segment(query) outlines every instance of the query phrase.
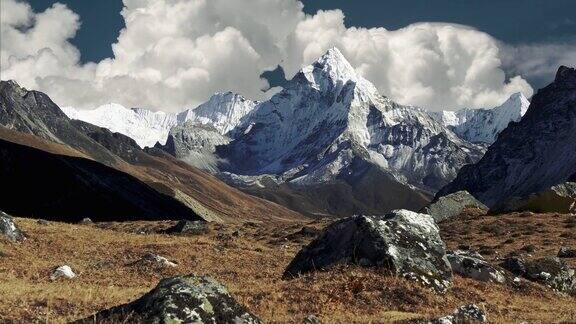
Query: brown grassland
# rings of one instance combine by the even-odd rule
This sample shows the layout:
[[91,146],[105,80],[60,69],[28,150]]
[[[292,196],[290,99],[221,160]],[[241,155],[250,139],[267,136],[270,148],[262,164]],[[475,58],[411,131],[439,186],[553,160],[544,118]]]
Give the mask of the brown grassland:
[[[149,290],[163,277],[191,273],[211,276],[225,284],[240,303],[267,322],[288,323],[299,322],[307,315],[314,314],[327,323],[379,323],[448,315],[457,305],[476,303],[485,309],[491,322],[505,323],[527,321],[531,323],[576,322],[576,299],[560,295],[539,285],[525,282],[517,286],[486,284],[455,276],[453,288],[447,294],[439,296],[411,282],[389,275],[383,270],[343,266],[286,281],[281,279],[283,270],[302,246],[310,241],[312,237],[296,234],[303,226],[320,229],[328,224],[326,220],[277,223],[273,224],[249,222],[233,224],[211,224],[209,234],[197,236],[174,236],[158,233],[175,222],[142,222],[77,225],[51,222],[47,225],[39,225],[35,220],[16,218],[17,223],[29,237],[24,243],[12,244],[0,237],[0,321],[59,323],[82,318],[102,309],[133,300]],[[464,244],[482,251],[493,261],[508,254],[529,249],[534,256],[555,255],[560,246],[576,246],[576,215],[538,214],[514,214],[495,216],[480,216],[473,213],[467,213],[442,225],[442,233],[448,247],[453,249]],[[143,267],[133,264],[147,252],[156,253],[178,263],[178,267],[165,269]],[[69,264],[79,276],[75,279],[52,281],[48,278],[55,266]]]

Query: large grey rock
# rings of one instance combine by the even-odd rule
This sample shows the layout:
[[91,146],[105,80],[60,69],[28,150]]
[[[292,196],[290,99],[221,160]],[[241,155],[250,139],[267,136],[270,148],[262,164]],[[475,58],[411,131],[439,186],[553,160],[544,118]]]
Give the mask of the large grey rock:
[[439,235],[438,227],[431,216],[403,210],[397,210],[383,216],[355,216],[338,221],[329,226],[319,237],[299,252],[285,270],[284,277],[288,278],[318,269],[325,269],[338,264],[357,264],[363,266],[378,266],[390,268],[399,276],[415,280],[440,292],[446,291],[451,284],[452,272],[445,251],[445,246]]
[[505,283],[505,277],[503,272],[497,269],[484,260],[482,256],[476,253],[472,253],[468,251],[457,251],[446,254],[451,265],[453,272],[462,276],[485,282]]
[[239,323],[263,323],[257,317],[246,310],[246,308],[237,303],[224,286],[209,277],[201,277],[193,275],[188,275],[164,279],[152,290],[135,301],[103,311],[75,323],[83,323],[118,322],[129,323]]
[[488,208],[466,191],[459,191],[454,193],[441,197],[423,209],[421,212],[431,215],[437,223],[438,222],[457,216],[463,212],[467,208],[476,208],[487,212]]
[[559,184],[537,193],[531,194],[526,197],[520,198],[513,198],[501,205],[493,209],[494,212],[500,212],[529,211],[539,213],[571,213],[576,212],[576,182],[567,182],[565,183]]
[[575,296],[576,296],[576,271],[572,269],[562,260],[557,257],[546,257],[526,262],[526,270],[524,276],[528,279],[541,283],[560,292]]
[[8,215],[1,211],[0,212],[0,235],[4,236],[9,240],[13,242],[17,242],[25,240],[25,237],[23,233],[16,225],[12,217]]

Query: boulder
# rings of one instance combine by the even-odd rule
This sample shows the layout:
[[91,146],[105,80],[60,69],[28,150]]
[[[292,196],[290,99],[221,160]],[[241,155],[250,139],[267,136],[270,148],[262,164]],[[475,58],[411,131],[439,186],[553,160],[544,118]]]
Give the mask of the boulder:
[[501,205],[493,208],[492,212],[502,213],[529,211],[537,213],[572,213],[576,212],[576,182],[565,182],[567,183],[558,184],[540,192],[531,194],[525,197],[513,197]]
[[510,257],[505,259],[504,259],[500,266],[505,269],[509,271],[513,274],[517,276],[523,276],[526,272],[526,266],[524,260],[520,258],[516,257]]
[[429,322],[431,324],[461,324],[479,322],[486,322],[487,318],[485,312],[481,308],[474,304],[470,304],[468,305],[464,305],[457,308],[452,315],[445,316],[441,318],[436,319]]
[[557,255],[560,258],[576,258],[576,249],[572,249],[567,247],[561,247]]
[[187,220],[181,220],[175,225],[167,230],[166,233],[171,234],[184,234],[199,235],[204,234],[208,232],[208,225],[206,221],[200,220],[193,221]]
[[66,265],[64,265],[56,268],[53,272],[50,278],[51,280],[55,280],[61,278],[72,279],[76,277],[76,275],[73,271],[70,266]]
[[337,221],[326,228],[319,237],[301,250],[287,267],[284,273],[284,278],[291,278],[300,274],[320,269],[325,269],[338,264],[355,264],[363,266],[373,266],[386,267],[400,276],[414,280],[432,288],[438,292],[445,292],[451,284],[452,276],[452,271],[445,252],[445,246],[439,235],[439,229],[431,216],[404,210],[397,210],[382,216],[354,216]]
[[15,242],[19,242],[25,240],[25,236],[23,233],[16,225],[13,218],[4,212],[0,211],[0,235],[4,236],[10,241]]
[[421,212],[432,216],[437,223],[447,219],[457,216],[463,212],[466,208],[475,208],[484,211],[488,211],[488,207],[486,206],[466,191],[459,191],[439,198],[429,205],[421,210]]
[[93,224],[93,221],[89,218],[83,218],[79,223],[79,224],[84,225],[88,225]]
[[485,261],[481,255],[477,253],[469,251],[462,251],[458,250],[447,254],[448,259],[451,265],[453,272],[461,276],[471,278],[478,281],[500,283],[505,283],[505,277],[503,272],[495,268]]
[[526,262],[526,271],[524,275],[527,279],[541,283],[555,290],[569,295],[576,296],[576,271],[570,268],[564,261],[557,257],[545,257]]
[[201,277],[193,275],[188,275],[164,279],[152,290],[135,301],[108,309],[76,322],[76,323],[125,322],[150,323],[263,323],[256,316],[247,311],[245,307],[237,303],[224,286],[209,277]]

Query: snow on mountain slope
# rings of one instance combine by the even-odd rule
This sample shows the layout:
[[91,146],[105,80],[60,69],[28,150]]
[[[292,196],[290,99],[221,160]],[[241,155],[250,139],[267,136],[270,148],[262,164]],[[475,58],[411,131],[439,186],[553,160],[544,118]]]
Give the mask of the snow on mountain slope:
[[111,103],[99,107],[93,110],[77,110],[71,107],[63,107],[62,109],[69,118],[80,120],[108,129],[113,132],[117,132],[130,137],[136,141],[140,147],[145,147],[155,146],[156,142],[165,143],[170,129],[177,124],[177,115],[161,112],[154,112],[144,109],[128,109],[118,104]]
[[248,100],[237,94],[228,92],[215,94],[210,100],[194,109],[186,110],[178,114],[173,114],[162,112],[155,112],[145,109],[138,108],[128,109],[118,104],[113,103],[101,106],[93,110],[77,110],[71,107],[63,107],[62,109],[69,118],[81,120],[108,129],[113,132],[117,132],[133,138],[141,147],[152,147],[158,142],[163,145],[165,144],[171,128],[182,125],[188,121],[203,125],[213,126],[222,136],[239,124],[241,120],[253,110],[257,102]]
[[243,118],[253,111],[258,102],[245,99],[241,95],[230,92],[218,93],[212,96],[207,102],[202,104],[194,109],[184,111],[177,116],[180,125],[187,121],[191,120],[197,123],[205,125],[210,125],[220,132],[221,135],[226,134],[237,126]]
[[484,154],[481,147],[464,141],[443,125],[435,120],[424,110],[414,107],[400,105],[381,95],[371,83],[358,75],[338,49],[333,48],[314,63],[302,69],[288,84],[283,91],[257,106],[253,113],[234,132],[239,135],[227,146],[219,148],[219,155],[231,163],[223,168],[232,173],[255,176],[267,174],[274,174],[293,184],[310,185],[345,178],[353,182],[357,163],[368,163],[393,176],[398,182],[428,191],[435,191],[455,177],[461,165],[477,161]]
[[458,135],[469,142],[492,144],[500,133],[507,127],[510,122],[518,122],[526,112],[530,103],[526,97],[521,93],[515,93],[508,100],[501,105],[492,109],[464,109],[456,111],[452,111],[430,112],[431,116],[451,129]]

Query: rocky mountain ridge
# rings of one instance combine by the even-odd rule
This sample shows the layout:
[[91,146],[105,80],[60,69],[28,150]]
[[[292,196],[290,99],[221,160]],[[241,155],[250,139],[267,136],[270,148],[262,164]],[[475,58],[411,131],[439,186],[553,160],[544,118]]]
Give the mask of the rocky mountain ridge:
[[530,194],[542,191],[557,184],[569,181],[576,171],[576,69],[563,66],[558,69],[554,82],[537,92],[525,116],[517,123],[511,123],[500,135],[481,160],[476,164],[463,167],[454,181],[440,191],[437,196],[442,196],[455,191],[466,190],[489,207],[495,207],[513,198],[525,197]]

